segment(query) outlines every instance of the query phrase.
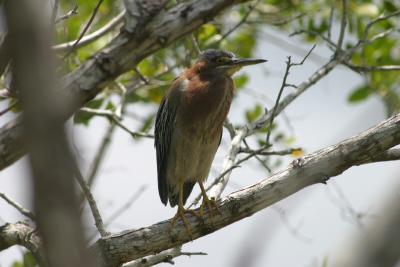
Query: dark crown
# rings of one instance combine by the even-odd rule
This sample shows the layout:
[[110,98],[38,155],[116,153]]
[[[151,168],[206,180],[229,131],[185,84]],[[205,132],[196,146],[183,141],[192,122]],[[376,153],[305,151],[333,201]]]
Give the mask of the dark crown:
[[208,49],[201,53],[200,57],[198,58],[202,61],[214,61],[218,58],[225,57],[233,58],[236,56],[232,53],[227,51],[221,50],[212,49]]

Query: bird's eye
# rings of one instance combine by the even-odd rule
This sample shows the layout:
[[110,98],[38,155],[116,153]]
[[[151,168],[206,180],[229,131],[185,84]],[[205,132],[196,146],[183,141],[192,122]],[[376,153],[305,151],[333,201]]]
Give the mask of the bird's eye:
[[221,58],[217,58],[216,61],[218,63],[225,63],[229,61],[230,59],[226,57],[219,57]]

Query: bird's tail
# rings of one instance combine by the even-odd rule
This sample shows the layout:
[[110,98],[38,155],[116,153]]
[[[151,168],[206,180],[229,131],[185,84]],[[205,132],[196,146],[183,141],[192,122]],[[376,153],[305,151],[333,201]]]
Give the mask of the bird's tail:
[[[168,196],[169,198],[170,206],[172,207],[176,206],[179,202],[179,190],[176,190],[176,188],[169,188]],[[185,205],[186,202],[195,184],[195,182],[185,182],[183,188],[183,204]]]

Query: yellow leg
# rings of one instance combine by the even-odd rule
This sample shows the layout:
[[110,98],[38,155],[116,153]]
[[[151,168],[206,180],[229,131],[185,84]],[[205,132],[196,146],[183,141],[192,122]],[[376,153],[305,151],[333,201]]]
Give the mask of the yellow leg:
[[209,213],[211,217],[213,212],[212,211],[214,207],[219,214],[220,212],[217,205],[215,200],[212,199],[210,200],[207,195],[206,191],[202,183],[200,181],[199,184],[201,191],[203,200],[201,205],[200,207],[199,214],[202,218],[204,216],[205,212],[205,208],[207,208],[209,212]]
[[185,213],[190,213],[196,216],[198,216],[194,211],[185,209],[183,203],[183,183],[180,183],[179,188],[179,198],[178,209],[176,214],[172,219],[171,223],[170,230],[171,231],[175,224],[178,219],[181,218],[186,228],[187,232],[190,237],[192,237],[192,233],[190,224],[188,220],[185,215]]

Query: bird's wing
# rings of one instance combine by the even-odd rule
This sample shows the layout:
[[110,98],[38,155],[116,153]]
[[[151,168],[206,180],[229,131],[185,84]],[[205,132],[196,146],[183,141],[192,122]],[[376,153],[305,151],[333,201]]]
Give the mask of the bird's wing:
[[175,102],[179,96],[179,89],[175,80],[169,92],[163,99],[158,110],[156,118],[155,127],[155,142],[154,144],[156,149],[157,161],[158,185],[159,193],[161,201],[166,205],[168,200],[167,168],[169,151],[170,151],[171,139],[175,125],[175,119],[177,111],[178,104]]

